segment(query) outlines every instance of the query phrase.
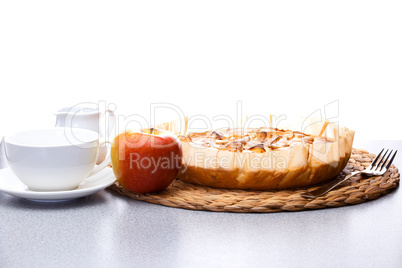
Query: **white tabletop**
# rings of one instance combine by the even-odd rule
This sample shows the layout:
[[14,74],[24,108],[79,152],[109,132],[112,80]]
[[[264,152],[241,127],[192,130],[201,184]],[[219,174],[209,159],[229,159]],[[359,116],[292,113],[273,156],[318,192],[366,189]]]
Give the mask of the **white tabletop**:
[[[320,210],[258,214],[246,214],[193,211],[162,206],[134,200],[119,195],[109,190],[105,190],[88,197],[61,203],[38,203],[0,193],[0,267],[215,267],[393,267],[402,267],[402,193],[398,189],[376,200],[352,206]],[[402,141],[374,141],[360,142],[356,141],[354,147],[366,149],[376,154],[383,147],[402,150]],[[402,166],[402,156],[398,154],[394,163],[397,167]],[[4,154],[0,152],[0,167],[4,167]]]

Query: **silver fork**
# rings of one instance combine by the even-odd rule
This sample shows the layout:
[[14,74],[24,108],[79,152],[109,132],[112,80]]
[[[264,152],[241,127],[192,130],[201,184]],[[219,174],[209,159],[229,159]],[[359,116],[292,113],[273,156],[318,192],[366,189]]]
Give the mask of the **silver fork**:
[[369,167],[362,171],[353,172],[341,179],[322,186],[314,191],[308,192],[305,194],[301,194],[302,197],[312,199],[319,197],[327,193],[339,185],[353,176],[360,174],[365,174],[369,176],[379,176],[384,174],[388,170],[392,163],[397,153],[396,149],[394,153],[389,161],[388,160],[393,151],[392,149],[388,154],[389,149],[386,150],[385,155],[381,156],[384,150],[383,148],[381,151],[373,161]]

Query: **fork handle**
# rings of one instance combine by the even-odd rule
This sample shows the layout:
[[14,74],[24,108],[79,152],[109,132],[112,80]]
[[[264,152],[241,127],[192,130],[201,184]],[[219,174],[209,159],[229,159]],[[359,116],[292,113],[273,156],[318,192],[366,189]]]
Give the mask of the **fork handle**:
[[357,172],[353,172],[343,178],[344,179],[337,180],[331,183],[324,185],[321,187],[313,191],[309,192],[306,194],[301,194],[302,197],[307,198],[315,198],[323,195],[327,193],[339,185],[353,176],[354,176],[363,172],[361,171],[355,171]]

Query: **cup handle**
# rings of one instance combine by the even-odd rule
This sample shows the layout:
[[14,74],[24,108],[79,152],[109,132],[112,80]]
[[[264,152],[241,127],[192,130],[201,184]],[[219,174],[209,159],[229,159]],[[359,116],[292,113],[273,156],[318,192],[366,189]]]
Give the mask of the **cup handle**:
[[[103,161],[92,170],[88,176],[88,177],[92,177],[90,176],[94,175],[99,172],[103,169],[107,167],[111,162],[111,158],[110,151],[104,161]],[[112,144],[112,142],[108,141],[104,141],[99,144],[98,149],[102,147],[105,144]]]
[[104,136],[110,136],[111,133],[115,124],[115,116],[114,112],[110,110],[106,110],[105,113],[105,115],[108,114],[108,126],[106,131],[105,129],[105,133],[106,135]]

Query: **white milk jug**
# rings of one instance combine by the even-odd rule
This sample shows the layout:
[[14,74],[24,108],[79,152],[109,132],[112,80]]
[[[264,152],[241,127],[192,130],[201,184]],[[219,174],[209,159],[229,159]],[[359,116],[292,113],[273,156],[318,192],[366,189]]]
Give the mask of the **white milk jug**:
[[[53,114],[56,115],[56,127],[80,128],[94,131],[98,133],[100,138],[110,135],[114,126],[115,122],[115,116],[114,112],[110,110],[106,110],[104,113],[105,117],[104,124],[100,124],[100,120],[103,114],[96,108],[73,106],[75,107],[64,107]],[[105,158],[107,154],[107,147],[101,147],[99,153],[98,157],[97,164],[101,163]]]

